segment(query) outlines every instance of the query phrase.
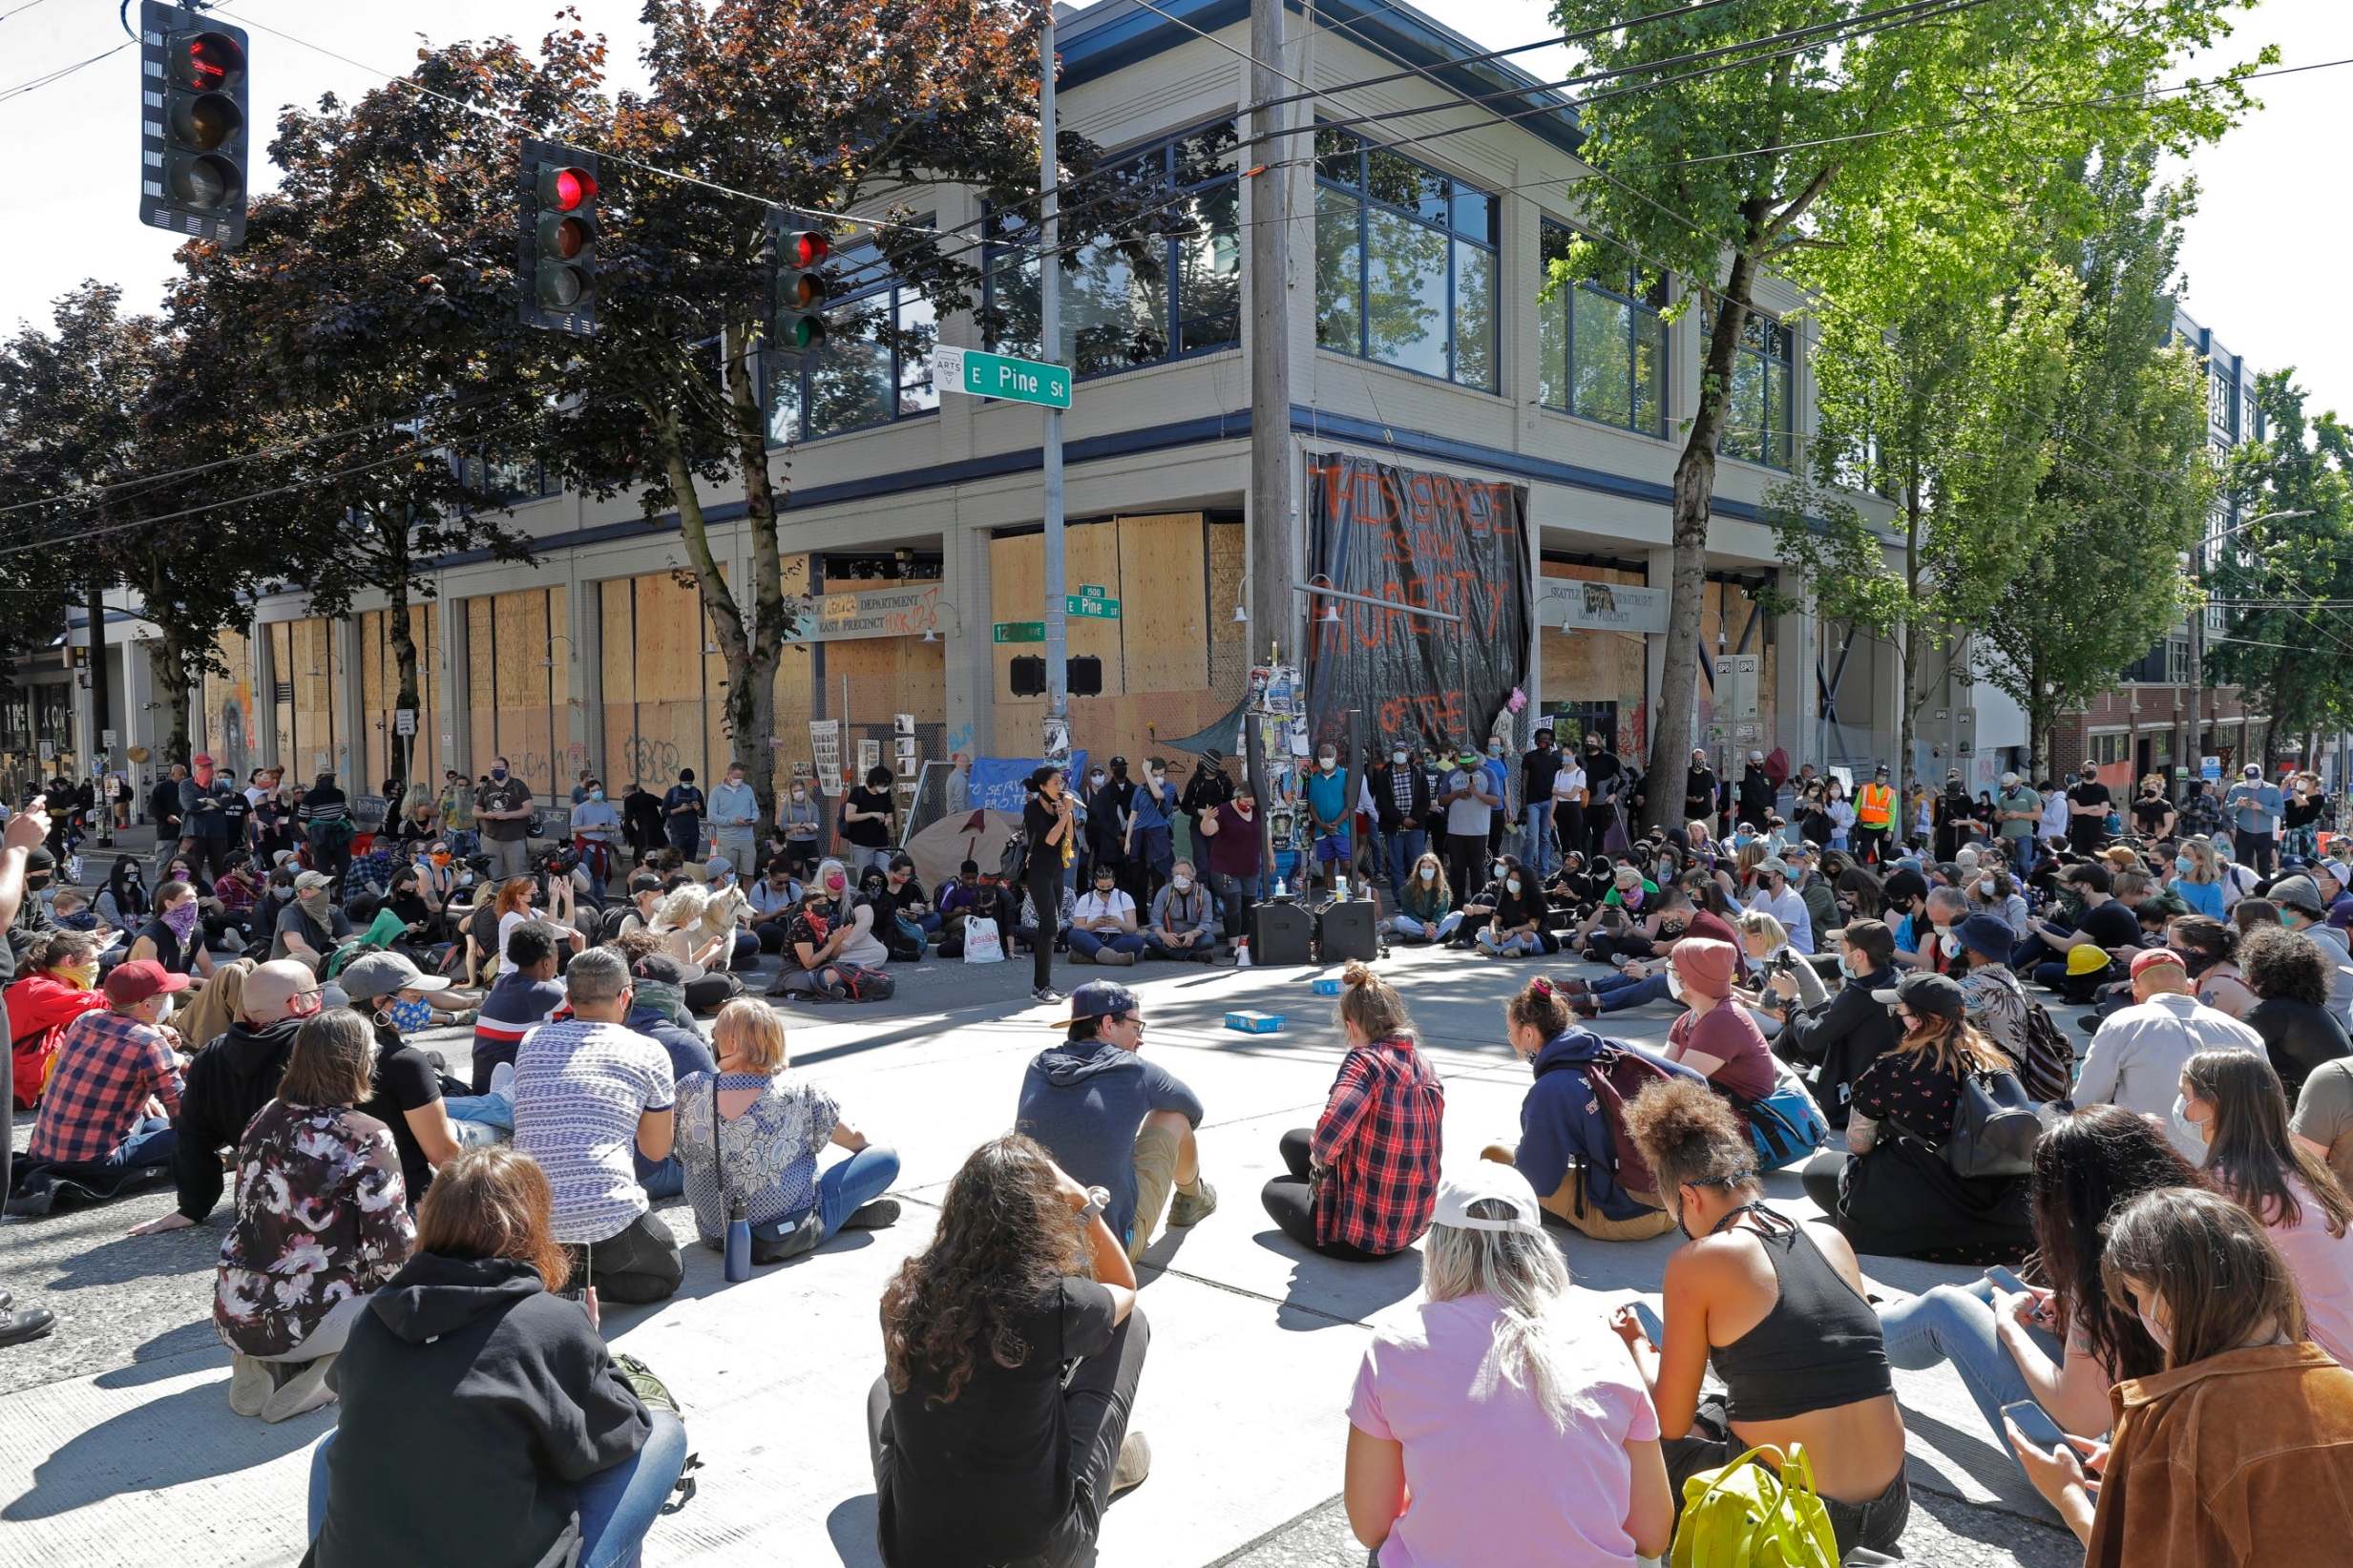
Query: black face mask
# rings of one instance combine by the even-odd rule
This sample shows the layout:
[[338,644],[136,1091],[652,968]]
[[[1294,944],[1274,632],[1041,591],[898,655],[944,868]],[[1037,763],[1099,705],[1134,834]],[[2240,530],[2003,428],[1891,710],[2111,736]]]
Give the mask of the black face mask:
[[23,880],[24,887],[30,890],[37,890],[47,888],[53,880],[53,874],[49,872],[27,873]]

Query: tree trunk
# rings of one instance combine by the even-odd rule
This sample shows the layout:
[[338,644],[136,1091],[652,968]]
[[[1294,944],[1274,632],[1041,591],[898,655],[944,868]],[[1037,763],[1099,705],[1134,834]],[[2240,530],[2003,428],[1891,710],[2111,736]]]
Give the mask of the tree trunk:
[[161,637],[148,648],[151,680],[163,713],[165,738],[159,749],[162,755],[158,774],[172,763],[185,763],[190,757],[189,696],[179,638],[167,627],[159,626]]
[[[1693,740],[1709,530],[1719,439],[1733,361],[1747,315],[1746,303],[1755,261],[1746,251],[1734,255],[1725,287],[1718,294],[1716,314],[1700,380],[1698,400],[1673,480],[1671,540],[1673,553],[1670,620],[1650,741],[1645,825],[1658,829],[1678,825],[1682,795],[1671,784],[1679,778]],[[1764,206],[1752,202],[1751,231],[1763,221]]]
[[778,497],[768,464],[765,424],[761,411],[749,337],[740,324],[726,327],[723,336],[728,400],[734,418],[738,464],[744,478],[752,567],[753,623],[741,678],[732,673],[728,707],[734,760],[744,765],[758,799],[762,822],[773,822],[776,815],[776,767],[774,679],[786,638],[793,631],[793,616],[784,595],[778,534]]
[[[410,712],[413,722],[421,719],[421,697],[417,649],[410,621],[407,575],[401,574],[390,586],[388,625],[397,668],[398,689],[394,708]],[[403,738],[395,730],[388,736],[389,775],[400,784],[400,792],[388,802],[388,810],[396,815],[401,807],[401,800],[411,784],[410,767],[413,737]]]

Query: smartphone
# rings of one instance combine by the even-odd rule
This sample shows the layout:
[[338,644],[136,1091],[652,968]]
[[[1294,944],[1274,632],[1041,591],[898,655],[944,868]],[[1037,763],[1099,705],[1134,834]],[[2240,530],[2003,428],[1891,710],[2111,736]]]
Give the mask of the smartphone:
[[2072,1452],[2071,1445],[2051,1417],[2032,1398],[2003,1406],[2003,1413],[2027,1439],[2046,1452]]
[[1627,1304],[1653,1348],[1663,1345],[1664,1326],[1656,1312],[1646,1302],[1635,1301]]
[[1985,1276],[2003,1291],[2015,1294],[2032,1294],[2031,1289],[2015,1272],[2006,1266],[1997,1265],[1985,1269]]

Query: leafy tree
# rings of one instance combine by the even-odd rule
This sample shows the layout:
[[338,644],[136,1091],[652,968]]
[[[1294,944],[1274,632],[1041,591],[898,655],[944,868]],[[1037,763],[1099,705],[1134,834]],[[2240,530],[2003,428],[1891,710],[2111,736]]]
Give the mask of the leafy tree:
[[2257,524],[2214,553],[2206,583],[2220,612],[2224,635],[2209,638],[2205,674],[2216,682],[2240,685],[2249,709],[2273,716],[2272,737],[2334,732],[2353,725],[2353,644],[2342,606],[2353,599],[2353,435],[2332,411],[2312,416],[2290,370],[2259,377],[2256,392],[2265,438],[2242,444],[2230,461],[2226,484],[2242,515],[2253,518],[2285,511],[2309,514]]
[[2170,290],[2190,191],[2151,188],[2154,149],[2113,150],[2065,182],[2080,192],[2099,220],[2078,238],[2053,230],[2051,252],[2083,283],[2068,334],[2067,381],[2049,434],[2053,458],[2023,514],[2023,527],[2041,540],[1972,640],[1980,672],[2025,709],[2036,771],[2048,764],[2055,717],[2115,687],[2125,667],[2148,651],[2188,608],[2176,554],[2195,542],[2215,492],[2215,476],[2205,454],[2204,372],[2187,348],[2167,347],[2174,305]]
[[[1861,243],[1855,220],[1920,192],[1933,195],[1939,231],[1964,238],[1998,223],[2014,192],[2043,188],[2050,167],[2111,136],[2180,145],[2219,134],[2245,100],[2236,73],[2180,94],[2135,99],[2169,64],[2218,38],[2240,0],[2180,0],[2125,10],[2077,0],[1966,3],[1855,26],[1880,0],[1761,0],[1624,28],[1629,9],[1618,0],[1554,0],[1553,16],[1565,31],[1598,31],[1583,46],[1594,68],[1627,74],[1586,96],[1581,113],[1595,175],[1575,189],[1604,235],[1687,280],[1705,324],[1702,376],[1673,481],[1670,615],[1649,768],[1656,778],[1674,775],[1691,733],[1711,505],[1738,355],[1760,272],[1777,271],[1806,283],[1818,276],[1814,261]],[[1660,65],[1661,60],[1805,28],[1821,30],[1713,59],[1701,69]],[[1652,791],[1650,815],[1663,824],[1674,792]]]

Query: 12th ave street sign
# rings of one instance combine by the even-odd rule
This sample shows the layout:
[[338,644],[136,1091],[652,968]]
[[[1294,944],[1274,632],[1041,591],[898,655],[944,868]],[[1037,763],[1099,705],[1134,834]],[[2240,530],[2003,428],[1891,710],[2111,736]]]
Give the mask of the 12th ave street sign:
[[1062,409],[1072,407],[1071,372],[1068,367],[972,349],[937,345],[934,354],[935,381],[939,387],[977,396],[1014,401]]

